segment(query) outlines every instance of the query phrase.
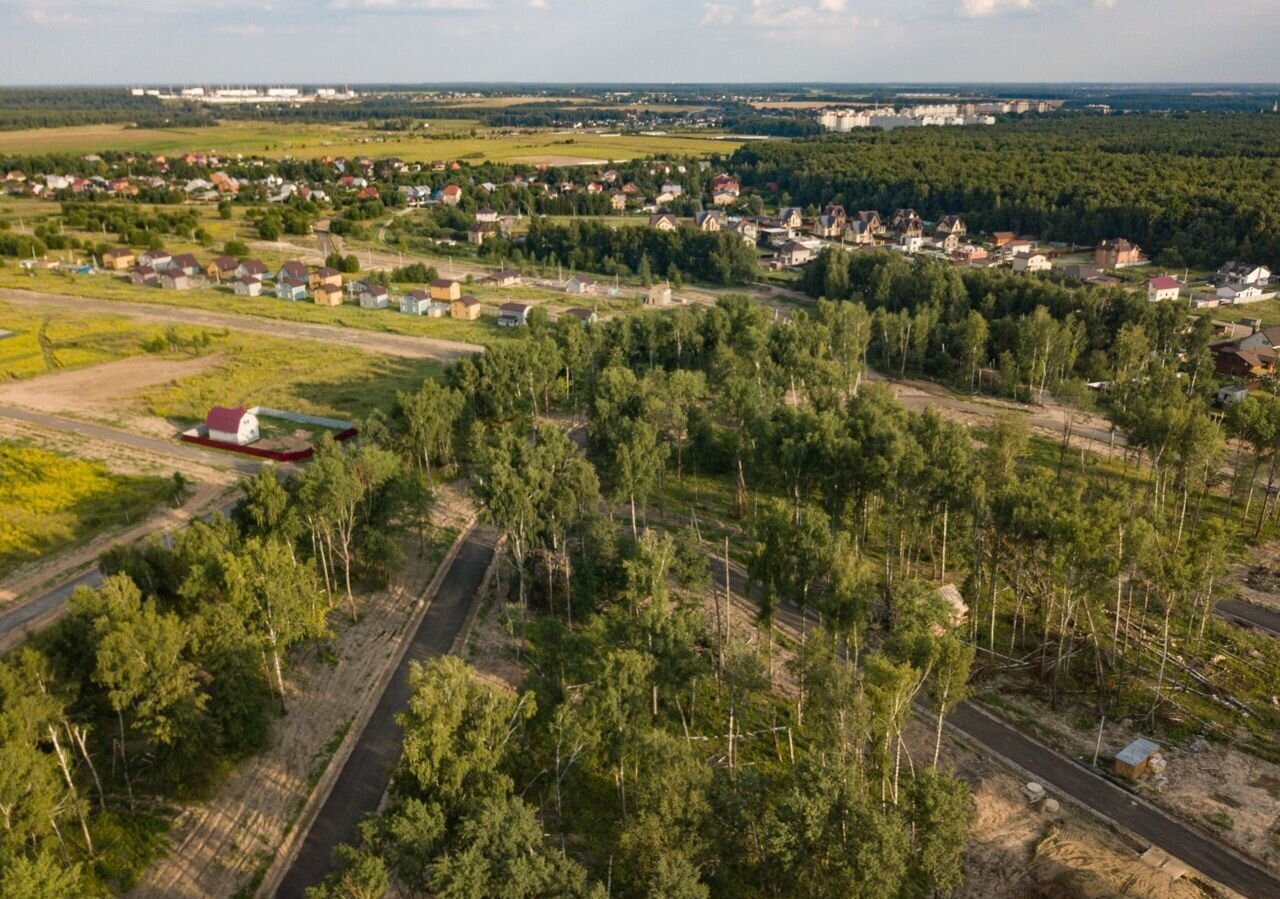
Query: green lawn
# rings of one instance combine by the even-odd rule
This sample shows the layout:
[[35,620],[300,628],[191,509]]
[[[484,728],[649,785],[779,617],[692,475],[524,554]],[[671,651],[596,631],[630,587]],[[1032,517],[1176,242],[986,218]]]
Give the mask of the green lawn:
[[170,485],[163,478],[126,476],[110,473],[102,463],[77,459],[14,441],[0,441],[0,577],[9,574],[15,567],[84,540],[105,529],[138,521],[166,497]]
[[[444,367],[433,361],[376,356],[357,350],[311,341],[293,341],[232,334],[219,341],[217,347],[221,360],[214,369],[144,392],[138,399],[146,411],[184,425],[202,421],[211,406],[262,405],[285,410],[357,421],[376,411],[388,413],[394,408],[396,391],[416,389],[425,379],[439,376]],[[286,434],[297,428],[289,425]]]
[[194,308],[291,321],[337,325],[380,332],[445,339],[487,345],[510,338],[509,332],[497,326],[493,317],[485,317],[473,322],[444,318],[438,319],[400,314],[399,309],[367,310],[350,303],[337,307],[320,307],[311,302],[292,302],[281,300],[272,295],[253,298],[237,296],[228,288],[209,288],[175,292],[134,285],[124,278],[105,274],[80,276],[48,271],[24,272],[10,265],[0,267],[0,287],[47,292],[56,294]]

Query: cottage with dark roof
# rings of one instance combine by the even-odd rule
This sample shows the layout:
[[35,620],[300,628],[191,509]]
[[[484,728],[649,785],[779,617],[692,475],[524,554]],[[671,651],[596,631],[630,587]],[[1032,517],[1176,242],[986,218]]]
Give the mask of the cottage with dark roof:
[[213,407],[208,413],[205,423],[209,439],[224,443],[242,446],[252,443],[259,439],[260,433],[259,423],[256,415],[242,407]]

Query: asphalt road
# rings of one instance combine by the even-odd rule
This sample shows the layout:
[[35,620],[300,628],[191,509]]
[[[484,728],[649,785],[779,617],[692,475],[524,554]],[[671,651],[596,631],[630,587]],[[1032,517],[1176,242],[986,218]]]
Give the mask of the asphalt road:
[[1223,599],[1216,604],[1215,611],[1218,615],[1250,627],[1257,628],[1280,636],[1280,612],[1241,600]]
[[[1248,897],[1280,897],[1280,879],[1242,858],[1224,850],[1221,844],[1181,822],[1085,766],[1061,754],[986,713],[972,703],[963,702],[947,717],[946,725],[979,748],[1012,761],[1042,782],[1082,807],[1116,823],[1212,879]],[[1257,625],[1280,633],[1280,614],[1246,603],[1228,600],[1219,602],[1219,612],[1230,615],[1247,613]],[[730,564],[730,586],[736,600],[746,603],[746,574],[735,564]],[[775,622],[793,630],[799,627],[800,610],[784,603],[775,614]],[[708,562],[716,589],[724,590],[723,559],[712,559]],[[931,722],[937,719],[920,706],[921,713]]]
[[330,870],[334,849],[342,843],[354,844],[358,838],[357,826],[362,818],[378,808],[401,750],[402,731],[395,718],[407,705],[409,694],[408,676],[410,664],[448,653],[461,628],[494,551],[495,535],[489,531],[475,530],[465,539],[443,580],[409,646],[317,816],[275,895],[279,899],[304,899],[305,889],[320,882]]
[[1078,804],[1108,818],[1165,851],[1204,875],[1248,897],[1280,897],[1280,879],[1237,856],[1224,851],[1220,845],[1170,817],[1123,788],[1092,772],[1081,763],[1070,760],[966,702],[952,712],[946,723],[973,742],[991,749],[1025,769],[1046,785],[1070,797]]
[[306,339],[347,346],[372,353],[409,358],[422,358],[450,362],[467,355],[483,352],[482,346],[462,342],[270,318],[249,313],[217,312],[194,307],[98,299],[21,290],[0,289],[0,299],[8,302],[45,308],[61,306],[77,311],[123,316],[143,321],[185,324],[204,327],[265,334],[284,339]]

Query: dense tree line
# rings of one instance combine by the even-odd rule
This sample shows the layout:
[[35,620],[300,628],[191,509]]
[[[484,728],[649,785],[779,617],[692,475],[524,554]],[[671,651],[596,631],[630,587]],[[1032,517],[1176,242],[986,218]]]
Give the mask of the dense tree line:
[[169,539],[114,547],[99,561],[106,580],[98,589],[79,588],[71,598],[67,615],[0,664],[0,895],[16,898],[103,895],[126,886],[157,847],[132,835],[152,831],[154,810],[167,800],[195,798],[210,790],[229,765],[266,746],[271,722],[286,709],[289,661],[301,647],[328,639],[334,619],[356,615],[355,584],[385,582],[403,558],[398,535],[413,518],[400,512],[408,500],[426,503],[418,481],[389,437],[385,449],[372,441],[352,452],[327,443],[303,472],[282,484],[270,467],[243,483],[243,500],[232,518],[198,522]]
[[[932,410],[908,411],[864,375],[880,323],[861,303],[826,301],[779,324],[744,298],[724,298],[716,307],[616,319],[592,328],[535,316],[523,338],[452,366],[447,375],[448,414],[434,433],[461,450],[482,515],[503,533],[511,601],[502,614],[528,675],[518,694],[483,685],[457,661],[418,669],[390,800],[316,897],[375,895],[393,880],[409,895],[600,896],[922,896],[954,890],[969,812],[966,787],[938,769],[942,716],[968,693],[971,667],[1015,678],[1050,704],[1137,721],[1158,734],[1222,736],[1237,727],[1256,752],[1276,753],[1269,680],[1280,662],[1274,648],[1209,616],[1228,534],[1275,531],[1278,504],[1255,475],[1280,471],[1280,402],[1250,399],[1227,422],[1237,476],[1223,484],[1224,434],[1198,391],[1151,347],[1158,323],[1135,315],[1113,352],[1126,358],[1103,405],[1122,437],[1114,463],[1076,458],[1069,421],[1059,446],[1039,446],[1021,415],[1002,414],[976,435]],[[729,554],[745,568],[756,607],[754,627],[732,623],[719,574],[722,548],[702,538],[687,505],[700,489],[724,496],[722,513],[741,529]],[[909,759],[902,732],[916,701],[932,712],[937,729],[931,757]],[[586,424],[586,455],[545,418],[556,410]],[[932,589],[945,581],[959,582],[969,610],[962,620]],[[789,640],[774,639],[785,612]],[[1046,326],[1034,304],[1027,321]]]
[[851,209],[914,208],[929,220],[951,213],[963,214],[971,231],[1007,230],[1036,235],[1041,239],[1091,245],[1105,238],[1126,237],[1150,252],[1164,265],[1216,266],[1226,259],[1245,258],[1268,262],[1280,259],[1280,179],[1274,148],[1280,138],[1280,116],[1198,113],[1181,117],[1134,116],[1028,120],[980,128],[910,128],[790,142],[752,142],[736,151],[730,162],[746,184],[759,188],[772,184],[796,205],[840,203]]
[[689,227],[667,232],[645,227],[614,227],[598,221],[586,220],[558,223],[536,218],[531,221],[522,249],[527,257],[547,265],[562,265],[572,271],[644,273],[659,277],[675,274],[726,285],[750,283],[760,272],[756,250],[745,243],[739,235],[726,232],[708,233]]
[[1212,332],[1207,318],[1188,322],[1184,306],[1174,303],[1151,304],[1143,295],[1118,288],[1084,287],[997,269],[959,269],[944,262],[886,252],[849,252],[828,248],[805,270],[801,285],[811,296],[860,302],[873,314],[868,354],[880,369],[899,375],[922,374],[970,387],[980,386],[982,369],[989,368],[987,385],[1024,399],[1036,392],[1064,389],[1065,382],[1125,379],[1134,370],[1134,342],[1140,334],[1141,352],[1168,358],[1183,354],[1191,388],[1203,393],[1214,385],[1212,360],[1207,351]]

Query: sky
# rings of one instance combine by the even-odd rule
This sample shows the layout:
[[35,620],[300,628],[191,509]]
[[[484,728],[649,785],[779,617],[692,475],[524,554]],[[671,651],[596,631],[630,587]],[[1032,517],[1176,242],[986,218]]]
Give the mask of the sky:
[[135,0],[0,0],[0,84],[119,84],[531,82],[1056,82],[1280,82],[1280,0],[713,0]]

